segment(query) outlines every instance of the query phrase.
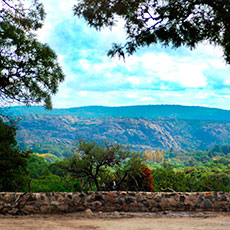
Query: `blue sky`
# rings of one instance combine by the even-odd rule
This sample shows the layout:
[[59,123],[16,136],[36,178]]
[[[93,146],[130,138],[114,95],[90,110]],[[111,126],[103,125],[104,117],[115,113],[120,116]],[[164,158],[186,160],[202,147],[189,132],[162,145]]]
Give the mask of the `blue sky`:
[[196,105],[221,108],[230,109],[230,66],[226,65],[222,56],[222,52],[220,48],[211,46],[206,43],[200,44],[195,50],[191,50],[184,47],[178,49],[164,48],[159,44],[143,48],[133,55],[126,58],[125,62],[116,58],[108,58],[107,53],[112,43],[125,41],[125,34],[122,27],[122,22],[119,22],[112,30],[105,28],[101,32],[89,27],[84,20],[73,16],[72,8],[74,4],[73,0],[58,1],[56,0],[42,0],[47,14],[44,26],[38,33],[38,39],[44,43],[48,43],[58,56],[61,67],[62,66],[66,79],[64,83],[60,84],[58,93],[53,98],[53,104],[54,108],[63,108],[93,105],[116,106],[132,105],[155,104],[169,104]]

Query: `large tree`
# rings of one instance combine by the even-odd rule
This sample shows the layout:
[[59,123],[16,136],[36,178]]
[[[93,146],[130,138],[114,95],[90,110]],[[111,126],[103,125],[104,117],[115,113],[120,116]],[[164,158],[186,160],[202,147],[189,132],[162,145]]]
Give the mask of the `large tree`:
[[36,0],[22,1],[24,0],[0,0],[0,99],[7,102],[18,101],[26,104],[43,103],[49,110],[52,106],[51,101],[51,95],[56,93],[60,82],[64,81],[64,75],[58,63],[56,54],[52,50],[47,44],[43,44],[36,39],[36,34],[43,24],[45,14],[44,12],[43,5]]
[[17,142],[15,138],[16,132],[16,128],[14,124],[4,122],[0,117],[0,191],[24,191],[29,181],[28,171],[26,170],[27,162],[28,152],[20,152],[17,147]]
[[125,28],[127,35],[127,39],[125,44],[114,44],[108,55],[113,56],[116,54],[123,56],[127,53],[132,54],[140,47],[160,42],[164,45],[170,45],[177,47],[184,45],[193,48],[199,43],[203,41],[207,41],[213,44],[221,46],[223,49],[225,61],[230,64],[230,0],[138,0],[78,0],[73,10],[77,16],[83,16],[90,26],[100,29],[104,27],[109,27],[114,25],[119,17],[125,21]]
[[67,171],[71,172],[73,176],[80,178],[85,178],[88,182],[92,181],[95,185],[97,190],[101,190],[100,177],[105,174],[108,169],[116,166],[120,166],[121,163],[126,160],[130,153],[129,149],[122,146],[118,144],[111,144],[105,141],[104,145],[98,145],[94,142],[87,142],[83,140],[79,140],[76,150],[76,154],[72,158],[68,159],[68,163],[66,167]]

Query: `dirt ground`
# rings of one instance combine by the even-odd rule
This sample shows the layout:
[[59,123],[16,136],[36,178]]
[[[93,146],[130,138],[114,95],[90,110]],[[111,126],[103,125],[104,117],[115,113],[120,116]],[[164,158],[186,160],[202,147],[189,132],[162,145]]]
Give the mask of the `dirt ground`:
[[4,216],[0,215],[0,230],[230,230],[230,213],[173,213],[169,212],[161,213],[120,213],[116,212],[112,213],[87,213],[78,213],[54,215],[38,215],[16,216]]

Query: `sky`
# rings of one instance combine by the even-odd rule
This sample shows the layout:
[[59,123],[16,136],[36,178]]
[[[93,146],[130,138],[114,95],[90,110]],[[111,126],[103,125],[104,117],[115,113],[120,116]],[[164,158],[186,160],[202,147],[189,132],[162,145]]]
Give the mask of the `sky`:
[[100,31],[90,28],[84,20],[75,16],[73,12],[74,0],[56,1],[58,0],[42,0],[47,14],[43,28],[38,33],[38,38],[41,42],[46,43],[55,51],[58,56],[59,62],[66,77],[64,82],[60,84],[58,93],[52,98],[54,108],[66,108],[93,105],[114,106],[161,104],[174,104],[203,106],[230,109],[230,67],[225,64],[221,48],[212,46],[205,41],[193,50],[183,47],[176,49],[169,47],[162,47],[161,44],[157,44],[139,49],[134,55],[126,57],[125,61],[117,57],[113,58],[107,57],[107,53],[113,43],[120,43],[124,41],[126,36],[121,21],[112,29],[106,28]]

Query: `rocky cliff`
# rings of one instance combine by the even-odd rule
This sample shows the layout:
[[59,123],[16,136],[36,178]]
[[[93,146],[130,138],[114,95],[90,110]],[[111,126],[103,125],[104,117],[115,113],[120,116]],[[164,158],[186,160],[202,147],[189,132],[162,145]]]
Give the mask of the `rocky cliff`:
[[22,120],[18,124],[19,128],[18,130],[17,139],[19,143],[32,144],[61,144],[59,143],[70,144],[77,141],[80,138],[88,140],[100,142],[106,139],[112,142],[117,142],[122,144],[129,145],[133,148],[138,150],[156,148],[167,149],[172,148],[176,150],[192,148],[197,149],[206,149],[212,147],[217,144],[221,145],[226,144],[230,144],[230,122],[222,121],[213,121],[191,120],[168,118],[127,118],[111,117],[87,118],[67,115],[69,116],[62,115],[58,116],[50,115],[33,115],[28,115],[22,116]]

